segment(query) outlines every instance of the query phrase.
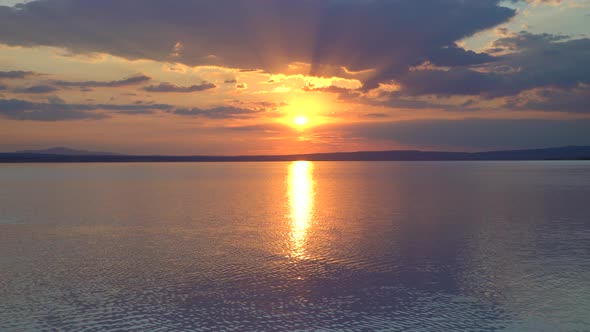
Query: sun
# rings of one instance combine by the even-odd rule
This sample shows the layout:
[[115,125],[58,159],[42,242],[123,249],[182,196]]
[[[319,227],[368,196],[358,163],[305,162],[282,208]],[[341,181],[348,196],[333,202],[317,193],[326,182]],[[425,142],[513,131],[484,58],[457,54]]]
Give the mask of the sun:
[[304,131],[317,126],[325,122],[323,114],[330,111],[330,108],[327,102],[321,98],[313,96],[306,98],[292,99],[285,103],[286,105],[280,111],[285,115],[278,120],[283,124],[300,131]]
[[307,117],[303,116],[299,116],[294,119],[294,123],[299,126],[305,126],[308,122],[308,121]]

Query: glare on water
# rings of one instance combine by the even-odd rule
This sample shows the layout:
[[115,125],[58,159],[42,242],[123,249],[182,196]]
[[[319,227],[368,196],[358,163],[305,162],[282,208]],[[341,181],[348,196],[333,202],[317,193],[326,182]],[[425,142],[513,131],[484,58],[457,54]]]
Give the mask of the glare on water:
[[290,216],[291,222],[291,256],[298,258],[305,258],[305,246],[307,237],[307,233],[313,218],[315,189],[314,188],[315,184],[313,178],[313,163],[308,161],[296,161],[290,164],[288,185],[289,187],[289,200],[291,212]]

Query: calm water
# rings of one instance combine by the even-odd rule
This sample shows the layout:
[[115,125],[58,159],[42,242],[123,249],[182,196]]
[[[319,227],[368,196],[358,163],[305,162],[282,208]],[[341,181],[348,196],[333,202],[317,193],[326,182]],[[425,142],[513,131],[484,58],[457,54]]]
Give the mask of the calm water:
[[590,331],[590,162],[338,162],[296,163],[233,163],[0,165],[0,331],[506,331]]

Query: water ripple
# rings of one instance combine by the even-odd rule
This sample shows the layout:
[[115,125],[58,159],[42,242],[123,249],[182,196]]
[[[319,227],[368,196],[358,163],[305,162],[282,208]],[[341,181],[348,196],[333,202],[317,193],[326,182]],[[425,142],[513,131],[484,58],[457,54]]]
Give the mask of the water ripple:
[[[8,196],[10,188],[0,187],[3,220],[0,224],[0,331],[465,331],[590,331],[590,295],[589,204],[585,204],[590,188],[581,186],[557,166],[529,165],[533,170],[526,174],[506,163],[494,169],[481,164],[455,164],[450,168],[431,164],[377,163],[316,163],[295,169],[287,163],[236,165],[112,165],[106,168],[96,165],[78,165],[97,177],[84,184],[68,179],[65,168],[41,169],[36,176],[52,186],[39,187],[21,174],[20,190]],[[590,179],[590,167],[581,163],[575,173],[577,178]],[[135,174],[131,182],[123,174]]]

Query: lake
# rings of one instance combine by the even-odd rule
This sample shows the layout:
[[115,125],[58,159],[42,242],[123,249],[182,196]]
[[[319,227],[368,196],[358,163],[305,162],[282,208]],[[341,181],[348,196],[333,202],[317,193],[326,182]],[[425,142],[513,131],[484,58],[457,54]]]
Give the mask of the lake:
[[279,163],[0,164],[0,331],[549,331],[590,331],[590,161],[517,162],[301,162]]

